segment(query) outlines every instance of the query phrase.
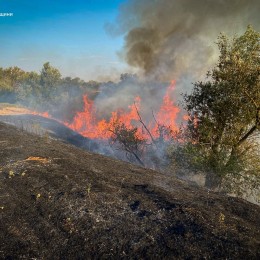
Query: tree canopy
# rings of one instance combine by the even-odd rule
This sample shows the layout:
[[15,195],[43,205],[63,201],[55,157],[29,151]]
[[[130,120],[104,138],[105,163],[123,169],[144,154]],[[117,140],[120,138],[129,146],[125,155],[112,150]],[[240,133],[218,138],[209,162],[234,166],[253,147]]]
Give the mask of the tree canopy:
[[193,93],[184,95],[185,107],[188,112],[190,117],[188,130],[192,142],[202,149],[207,161],[211,174],[207,180],[209,186],[218,186],[225,175],[231,172],[236,173],[250,169],[253,162],[255,172],[259,172],[260,168],[257,158],[257,138],[260,128],[260,85],[259,81],[260,71],[260,34],[254,30],[251,26],[248,26],[246,32],[241,36],[230,39],[222,33],[219,37],[218,44],[220,55],[217,65],[208,74],[208,81],[194,83]]

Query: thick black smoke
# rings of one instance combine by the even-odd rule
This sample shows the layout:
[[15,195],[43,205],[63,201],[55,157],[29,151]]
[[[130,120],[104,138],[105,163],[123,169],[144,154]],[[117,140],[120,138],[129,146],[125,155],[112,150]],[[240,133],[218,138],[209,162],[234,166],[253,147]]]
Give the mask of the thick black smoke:
[[130,0],[121,6],[116,27],[111,28],[117,33],[125,34],[125,47],[123,53],[125,59],[129,65],[139,68],[148,76],[154,76],[158,79],[169,80],[186,75],[191,75],[196,79],[205,73],[216,60],[218,55],[215,44],[220,31],[229,35],[231,35],[243,33],[246,29],[247,25],[251,24],[257,31],[260,27],[260,0]]

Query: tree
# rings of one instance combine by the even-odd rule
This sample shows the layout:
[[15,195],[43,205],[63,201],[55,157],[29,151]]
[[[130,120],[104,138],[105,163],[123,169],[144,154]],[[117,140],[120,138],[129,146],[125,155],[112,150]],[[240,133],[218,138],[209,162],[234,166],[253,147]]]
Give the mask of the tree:
[[120,75],[120,80],[121,82],[128,81],[135,81],[137,80],[137,76],[136,74],[124,73]]
[[34,72],[27,72],[26,76],[23,81],[19,81],[19,87],[16,89],[17,101],[24,105],[29,106],[35,109],[40,103],[41,105],[42,94],[42,90],[40,84],[40,76],[38,73]]
[[58,69],[55,68],[51,66],[49,62],[46,62],[43,66],[43,67],[40,74],[40,84],[42,87],[42,94],[45,99],[52,99],[52,94],[54,94],[54,92],[59,84],[61,80],[61,75]]
[[16,92],[17,92],[19,88],[21,83],[26,79],[28,73],[19,68],[15,66],[16,67],[10,67],[5,69],[1,68],[0,69],[0,97],[1,95],[0,101],[4,100],[2,101],[13,103],[17,100]]
[[219,36],[218,43],[220,54],[218,62],[215,68],[207,74],[209,80],[205,82],[198,82],[194,84],[193,93],[184,95],[185,107],[190,117],[188,128],[190,140],[202,153],[204,157],[203,162],[206,167],[208,172],[206,176],[206,186],[213,188],[221,186],[224,178],[230,174],[239,174],[247,172],[259,174],[260,170],[259,156],[259,149],[257,149],[257,136],[260,130],[260,85],[259,81],[260,71],[260,35],[250,25],[241,37],[236,36],[231,40],[222,34]]

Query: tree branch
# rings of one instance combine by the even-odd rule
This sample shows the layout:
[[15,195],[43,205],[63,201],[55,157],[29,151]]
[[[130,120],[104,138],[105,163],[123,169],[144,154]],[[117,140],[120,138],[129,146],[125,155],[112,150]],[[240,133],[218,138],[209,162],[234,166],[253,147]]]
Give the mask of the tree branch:
[[244,141],[246,141],[247,138],[254,133],[255,130],[257,130],[260,124],[260,115],[259,117],[260,111],[260,107],[257,107],[256,116],[255,124],[242,138],[238,141],[237,146],[241,145]]
[[137,114],[139,118],[139,122],[141,123],[149,135],[153,143],[156,145],[156,143],[151,133],[143,121],[138,110],[136,106],[136,104],[134,104]]

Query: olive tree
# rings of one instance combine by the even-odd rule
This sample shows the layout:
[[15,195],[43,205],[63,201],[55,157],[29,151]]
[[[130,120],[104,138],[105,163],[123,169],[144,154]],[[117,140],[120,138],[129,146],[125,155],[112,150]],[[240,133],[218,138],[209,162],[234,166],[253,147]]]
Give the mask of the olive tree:
[[190,141],[199,151],[203,158],[202,162],[207,170],[206,181],[206,186],[213,188],[221,186],[226,175],[234,174],[249,173],[259,174],[260,170],[259,147],[260,115],[260,85],[259,81],[260,71],[260,34],[249,25],[246,31],[242,36],[236,36],[231,39],[221,33],[217,43],[219,48],[220,54],[218,62],[214,68],[207,74],[207,81],[203,82],[196,82],[192,93],[184,95],[185,107],[190,117],[188,125],[188,134]]

